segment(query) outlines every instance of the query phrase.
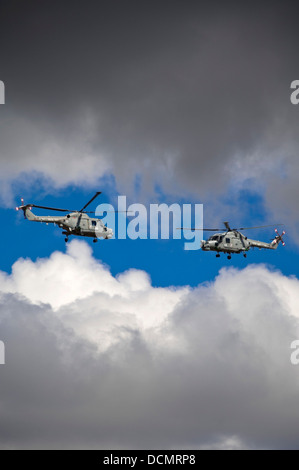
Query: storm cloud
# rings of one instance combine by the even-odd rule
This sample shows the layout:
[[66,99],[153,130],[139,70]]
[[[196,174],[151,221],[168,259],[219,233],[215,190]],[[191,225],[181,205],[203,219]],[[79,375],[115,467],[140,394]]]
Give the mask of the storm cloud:
[[[70,183],[95,185],[98,177],[113,173],[119,190],[132,191],[136,176],[140,177],[142,189],[151,193],[158,183],[166,192],[183,195],[187,192],[201,198],[218,196],[229,188],[248,184],[258,191],[266,191],[266,203],[270,210],[274,191],[282,206],[291,202],[289,220],[297,214],[291,203],[297,198],[298,108],[290,103],[290,83],[298,77],[297,57],[298,31],[294,4],[289,2],[251,2],[247,5],[236,2],[186,2],[165,0],[161,2],[112,1],[108,2],[73,2],[71,9],[67,2],[7,2],[1,6],[1,78],[6,84],[6,105],[1,108],[1,168],[2,179],[12,179],[24,172],[49,178],[55,187]],[[278,215],[284,214],[283,209],[278,205]]]

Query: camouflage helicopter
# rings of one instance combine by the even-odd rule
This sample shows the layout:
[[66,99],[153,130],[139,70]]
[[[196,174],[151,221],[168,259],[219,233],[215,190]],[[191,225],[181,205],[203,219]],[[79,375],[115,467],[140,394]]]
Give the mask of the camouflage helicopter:
[[[85,204],[81,210],[73,210],[49,207],[32,204],[28,204],[24,205],[24,200],[21,199],[22,206],[16,207],[17,211],[21,209],[24,213],[24,218],[32,221],[44,223],[52,223],[57,225],[63,229],[62,234],[65,235],[65,242],[68,242],[68,238],[72,235],[88,237],[93,237],[93,242],[97,242],[99,237],[106,239],[111,239],[113,236],[113,231],[111,228],[107,228],[101,220],[97,218],[92,218],[87,215],[95,212],[86,212],[85,210],[95,198],[99,196],[102,192],[96,192],[96,194]],[[43,209],[64,212],[67,214],[60,216],[37,216],[31,212],[33,207]]]
[[[240,232],[240,230],[245,230],[262,228],[267,227],[273,227],[274,225],[251,227],[231,228],[228,222],[224,222],[227,231],[220,233],[216,233],[209,237],[208,241],[202,240],[201,245],[201,249],[204,251],[212,251],[216,252],[216,257],[220,258],[220,252],[226,253],[229,260],[231,259],[231,253],[242,253],[245,258],[247,257],[247,253],[250,248],[269,249],[276,250],[280,241],[284,247],[285,243],[282,237],[286,234],[284,230],[280,236],[277,229],[275,229],[276,237],[269,243],[260,241],[247,238],[247,237]],[[209,229],[205,228],[203,229],[188,229],[191,230],[198,230],[220,232],[220,229]],[[180,229],[185,230],[185,227]],[[282,223],[277,225],[283,225]]]

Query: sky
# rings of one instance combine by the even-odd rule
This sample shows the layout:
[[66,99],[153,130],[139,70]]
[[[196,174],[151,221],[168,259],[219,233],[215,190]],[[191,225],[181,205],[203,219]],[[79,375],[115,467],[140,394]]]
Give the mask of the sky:
[[[0,1],[0,79],[5,85],[5,104],[0,104],[0,215],[2,220],[0,270],[0,340],[5,344],[5,365],[0,365],[0,449],[82,448],[87,449],[298,449],[299,368],[290,362],[292,340],[299,339],[298,148],[299,106],[291,103],[291,83],[299,78],[297,54],[298,32],[294,2],[214,2],[168,0],[145,2],[127,0],[95,1],[34,1]],[[103,192],[90,207],[94,211],[99,203],[117,204],[117,196],[125,195],[129,204],[145,204],[203,204],[204,227],[222,227],[225,220],[238,227],[274,224],[245,234],[266,242],[275,236],[274,227],[285,230],[285,245],[275,250],[250,250],[246,259],[241,255],[215,257],[214,253],[184,250],[184,239],[98,240],[72,238],[67,245],[58,227],[30,222],[14,210],[23,196],[25,203],[79,209],[98,191]]]

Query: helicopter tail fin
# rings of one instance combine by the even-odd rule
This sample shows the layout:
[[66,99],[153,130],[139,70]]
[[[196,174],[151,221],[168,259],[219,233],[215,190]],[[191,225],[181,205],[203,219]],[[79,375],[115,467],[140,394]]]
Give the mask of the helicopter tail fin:
[[23,209],[24,213],[24,217],[28,219],[29,220],[35,220],[36,218],[36,216],[32,213],[31,209],[32,208],[27,206],[27,207]]

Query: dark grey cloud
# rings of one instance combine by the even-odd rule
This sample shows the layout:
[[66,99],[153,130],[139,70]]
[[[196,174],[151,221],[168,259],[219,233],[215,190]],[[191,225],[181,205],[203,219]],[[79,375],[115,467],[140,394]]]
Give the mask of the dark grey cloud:
[[94,183],[97,176],[110,171],[116,176],[119,189],[129,189],[136,174],[141,174],[143,186],[148,189],[157,182],[170,192],[190,191],[200,196],[213,192],[219,193],[236,180],[243,182],[245,169],[250,168],[257,185],[267,183],[270,170],[279,182],[281,168],[297,151],[298,109],[290,103],[290,84],[298,75],[296,52],[298,36],[294,5],[288,2],[252,3],[245,5],[238,2],[213,3],[172,1],[154,2],[91,2],[73,2],[71,9],[67,2],[10,2],[2,6],[1,44],[2,77],[7,83],[7,105],[2,112],[1,158],[2,174],[12,177],[22,170],[38,170],[51,177],[58,184],[83,181]]

